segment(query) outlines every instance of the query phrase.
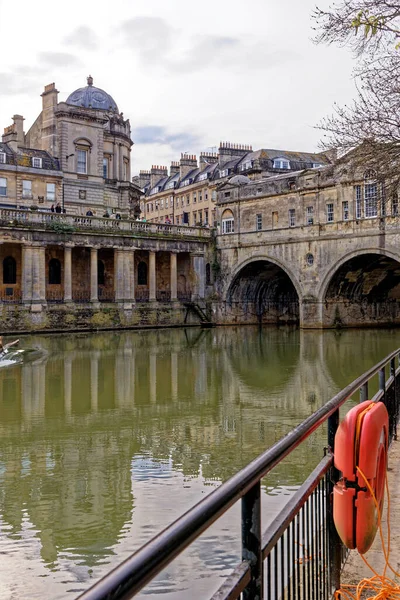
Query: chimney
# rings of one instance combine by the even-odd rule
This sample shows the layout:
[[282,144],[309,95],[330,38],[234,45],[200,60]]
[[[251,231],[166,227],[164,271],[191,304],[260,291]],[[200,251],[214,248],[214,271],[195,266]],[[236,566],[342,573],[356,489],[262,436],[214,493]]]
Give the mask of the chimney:
[[138,184],[141,189],[143,189],[146,185],[150,183],[150,171],[146,170],[140,170],[138,180]]
[[42,97],[42,149],[48,151],[51,155],[56,156],[58,155],[56,144],[56,126],[55,111],[58,101],[58,91],[55,87],[55,83],[52,83],[45,86],[44,91],[41,95]]
[[168,176],[168,168],[164,166],[153,165],[150,172],[150,187],[153,188],[161,178]]
[[23,125],[24,119],[22,115],[14,115],[13,118],[14,125],[14,129],[17,135],[17,140],[18,146],[24,147],[25,143],[25,135],[23,129]]
[[184,179],[187,174],[192,170],[196,168],[197,168],[197,158],[195,155],[181,154],[180,165],[180,179]]
[[225,163],[238,158],[245,156],[247,153],[252,152],[252,145],[233,144],[229,142],[220,142],[219,153],[219,165],[223,165]]
[[211,164],[214,164],[218,162],[218,155],[217,153],[213,153],[201,152],[200,157],[200,169],[202,169]]
[[170,176],[180,173],[180,165],[179,161],[171,161],[170,172]]
[[15,123],[5,128],[4,127],[4,132],[2,136],[2,142],[7,143],[11,149],[15,152],[17,152],[18,146],[18,135],[16,130]]

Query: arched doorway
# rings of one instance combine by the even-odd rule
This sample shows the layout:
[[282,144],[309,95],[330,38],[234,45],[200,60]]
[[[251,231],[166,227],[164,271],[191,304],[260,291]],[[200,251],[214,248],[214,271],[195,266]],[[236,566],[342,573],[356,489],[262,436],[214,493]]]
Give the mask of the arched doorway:
[[326,290],[324,300],[324,314],[323,318],[325,326],[338,327],[389,325],[400,325],[400,263],[389,257],[374,253],[365,253],[351,258],[339,267],[332,276]]
[[266,260],[256,260],[243,267],[236,275],[227,293],[226,306],[227,316],[235,322],[242,323],[299,323],[299,298],[295,287],[288,274],[279,266]]

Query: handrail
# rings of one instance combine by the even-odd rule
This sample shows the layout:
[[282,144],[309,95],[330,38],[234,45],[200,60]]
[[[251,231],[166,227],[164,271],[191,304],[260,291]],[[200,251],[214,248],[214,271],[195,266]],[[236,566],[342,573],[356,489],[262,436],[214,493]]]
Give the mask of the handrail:
[[79,596],[79,600],[97,600],[101,598],[124,600],[130,598],[141,589],[195,539],[237,501],[240,499],[283,459],[330,417],[372,377],[381,371],[389,361],[393,361],[400,352],[400,348],[394,351],[347,386],[285,436],[202,500],[113,570],[88,590]]

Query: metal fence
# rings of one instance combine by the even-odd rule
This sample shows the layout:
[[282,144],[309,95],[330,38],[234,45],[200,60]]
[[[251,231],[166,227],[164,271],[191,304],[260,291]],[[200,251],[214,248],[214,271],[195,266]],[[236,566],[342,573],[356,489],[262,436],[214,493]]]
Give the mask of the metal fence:
[[[368,384],[372,378],[378,376],[379,390],[371,400],[384,402],[389,412],[389,442],[396,436],[400,401],[400,374],[398,349],[350,384],[283,438],[210,494],[81,596],[80,600],[124,600],[131,598],[237,501],[241,499],[242,560],[213,596],[211,600],[233,600],[240,597],[244,600],[261,600],[265,598],[277,600],[329,600],[340,586],[340,572],[347,553],[339,538],[333,523],[332,508],[332,489],[340,474],[334,469],[332,453],[334,438],[339,422],[339,407],[360,391],[360,402],[368,397]],[[326,422],[328,431],[327,448],[321,450],[322,460],[262,535],[261,510],[261,479],[265,476],[319,427]],[[386,381],[387,368],[390,375]]]

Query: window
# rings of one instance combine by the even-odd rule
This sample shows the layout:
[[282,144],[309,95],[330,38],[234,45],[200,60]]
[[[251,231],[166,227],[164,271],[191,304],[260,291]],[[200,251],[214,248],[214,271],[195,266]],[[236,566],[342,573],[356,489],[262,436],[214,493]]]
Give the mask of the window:
[[32,157],[32,166],[35,168],[42,168],[42,159],[38,157]]
[[177,215],[176,218],[176,224],[179,225],[180,219],[179,215]]
[[23,180],[23,185],[22,194],[23,198],[32,198],[32,181],[28,180]]
[[222,169],[224,170],[220,170],[220,177],[224,177],[228,176],[228,169]]
[[104,157],[103,160],[103,178],[106,179],[108,178],[109,168],[109,159],[106,157]]
[[174,205],[174,200],[172,195],[170,198],[170,207],[172,208]]
[[[392,214],[393,216],[397,216],[399,213],[399,203],[398,196],[396,193],[392,198]],[[1,194],[1,178],[0,180],[0,196]]]
[[199,192],[199,202],[202,202],[202,192]]
[[314,263],[314,256],[310,253],[309,252],[306,256],[306,260],[307,266],[312,266]]
[[321,163],[313,163],[312,166],[314,168],[322,167],[324,165]]
[[178,208],[180,204],[180,200],[179,196],[176,200],[176,208]]
[[78,149],[77,152],[77,172],[81,174],[87,174],[87,154],[88,154],[87,150]]
[[186,204],[189,205],[190,203],[190,197],[188,194],[186,197]]
[[333,203],[328,203],[326,206],[326,218],[328,223],[334,221],[334,207]]
[[196,193],[193,193],[193,203],[196,203],[197,201],[197,197]]
[[82,200],[86,200],[86,190],[79,190],[79,199]]
[[165,200],[161,199],[160,204],[162,206],[160,206],[162,210],[164,207],[164,201]]
[[295,225],[295,209],[291,208],[293,209],[289,209],[289,217],[288,219],[289,223],[289,227],[294,227]]
[[262,229],[262,214],[257,214],[256,217],[256,229],[257,231],[261,231]]
[[205,215],[204,219],[205,225],[208,225],[209,221],[208,220],[208,211],[209,210],[205,209],[204,214]]
[[312,225],[314,221],[313,216],[314,212],[314,208],[313,206],[309,206],[307,207],[306,208],[306,225]]
[[165,203],[165,208],[168,208],[169,204],[169,202],[168,198],[166,198]]
[[192,180],[190,179],[186,179],[182,182],[182,186],[186,186],[190,185]]
[[124,181],[128,181],[129,179],[128,172],[129,174],[129,163],[127,159],[124,159],[123,164],[123,179]]
[[172,181],[168,183],[166,187],[166,189],[171,189],[175,188],[175,181]]
[[224,195],[225,199],[226,198],[230,197],[231,193],[230,190],[229,192],[225,192]]
[[273,168],[280,169],[290,169],[290,163],[287,159],[281,158],[275,158],[273,162]]
[[355,217],[356,219],[360,219],[361,217],[361,187],[362,186],[359,185],[355,186],[356,198],[356,212]]
[[242,163],[239,170],[244,171],[252,168],[252,161],[247,161],[243,163]]
[[16,262],[14,258],[8,255],[3,261],[3,284],[16,284]]
[[198,221],[201,227],[203,220],[203,216],[202,211],[201,209],[198,213]]
[[61,264],[59,260],[54,258],[49,261],[49,284],[61,284]]
[[148,269],[147,265],[144,261],[140,261],[138,265],[138,285],[147,285],[148,275]]
[[46,186],[46,199],[49,201],[55,201],[56,197],[55,190],[55,183],[47,183]]
[[208,177],[208,173],[201,173],[198,178],[199,181],[202,181],[207,179]]
[[4,152],[0,152],[0,164],[5,164],[6,162],[6,154]]
[[7,196],[7,179],[5,178],[0,178],[0,196]]
[[103,261],[102,260],[98,260],[98,285],[105,285],[105,266]]
[[229,218],[227,219],[222,219],[222,234],[225,234],[234,233],[234,220],[233,218]]
[[372,170],[367,170],[364,175],[364,217],[369,218],[377,216],[378,212],[378,193],[377,188],[376,173]]
[[342,219],[345,221],[349,220],[349,206],[348,201],[343,201],[342,204]]

